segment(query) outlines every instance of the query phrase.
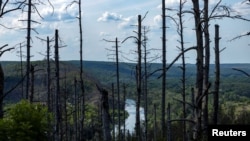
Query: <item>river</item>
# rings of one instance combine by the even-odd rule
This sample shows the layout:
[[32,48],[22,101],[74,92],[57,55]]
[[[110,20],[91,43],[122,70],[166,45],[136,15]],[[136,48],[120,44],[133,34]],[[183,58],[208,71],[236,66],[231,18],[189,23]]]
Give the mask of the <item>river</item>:
[[[130,133],[134,132],[136,117],[136,102],[134,100],[130,99],[126,99],[125,109],[128,113],[129,115],[125,122],[126,124],[126,130],[129,130]],[[145,119],[144,116],[144,108],[140,107],[140,117],[141,121]]]

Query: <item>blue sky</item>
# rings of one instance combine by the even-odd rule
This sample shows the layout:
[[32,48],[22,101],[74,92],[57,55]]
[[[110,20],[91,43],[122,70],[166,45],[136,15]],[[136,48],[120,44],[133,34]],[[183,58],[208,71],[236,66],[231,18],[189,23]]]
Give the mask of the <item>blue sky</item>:
[[[114,52],[110,51],[115,43],[106,42],[102,39],[113,40],[117,37],[119,41],[123,41],[126,37],[135,35],[136,27],[131,25],[137,25],[137,17],[139,14],[143,16],[148,13],[142,24],[150,28],[147,35],[149,39],[147,45],[149,49],[155,49],[149,54],[151,57],[158,56],[155,62],[161,62],[161,7],[161,0],[82,0],[82,12],[83,32],[84,36],[83,41],[83,56],[84,60],[108,61],[112,61]],[[36,14],[32,14],[33,19],[42,24],[37,24],[33,23],[32,26],[39,34],[32,32],[32,41],[31,46],[32,60],[40,60],[46,57],[42,56],[46,51],[46,44],[38,40],[36,36],[40,38],[53,37],[55,29],[59,29],[59,35],[63,43],[61,44],[67,46],[60,49],[60,60],[79,60],[79,30],[77,16],[78,16],[77,5],[66,8],[71,0],[53,0],[54,12],[48,3],[37,7],[43,19]],[[249,36],[230,42],[229,40],[237,36],[250,31],[250,23],[239,20],[226,19],[224,20],[215,20],[210,22],[211,58],[211,64],[214,60],[213,50],[214,44],[214,24],[220,24],[220,34],[221,38],[220,43],[221,48],[227,47],[221,54],[221,63],[250,63],[250,43]],[[20,43],[26,41],[26,31],[21,28],[26,28],[26,22],[22,22],[26,17],[26,13],[14,12],[0,19],[0,23],[8,27],[16,27],[12,29],[7,29],[0,26],[0,46],[7,44],[11,47],[15,46],[16,49],[3,55],[0,60],[20,60],[18,52]],[[167,33],[167,62],[171,62],[179,52],[177,47],[179,38],[176,31],[176,26],[168,18],[167,25],[168,26]],[[250,19],[250,6],[243,2],[245,0],[222,0],[221,4],[229,6],[235,11],[233,14],[240,14],[246,18]],[[186,42],[185,47],[187,48],[195,45],[194,21],[191,15],[185,15],[185,22],[184,37]],[[136,46],[131,39],[120,45],[119,50],[123,53],[120,56],[120,61],[136,60],[135,52]],[[192,51],[186,54],[187,63],[195,63],[196,57],[196,53]],[[166,0],[166,6],[169,8],[177,8],[178,0]],[[191,11],[191,0],[187,0],[184,8]],[[210,0],[210,9],[214,6],[218,0]],[[167,13],[175,17],[176,13]],[[52,48],[55,43],[52,43]],[[23,48],[24,52],[27,49]],[[53,49],[51,51],[53,54]]]

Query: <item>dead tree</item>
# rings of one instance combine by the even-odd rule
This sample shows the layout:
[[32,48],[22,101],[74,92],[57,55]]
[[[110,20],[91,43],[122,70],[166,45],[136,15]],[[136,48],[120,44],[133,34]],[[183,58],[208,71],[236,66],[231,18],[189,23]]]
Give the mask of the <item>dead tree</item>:
[[216,24],[215,27],[215,50],[214,48],[215,54],[215,77],[214,88],[213,109],[214,109],[213,114],[213,124],[217,124],[218,120],[219,101],[219,94],[220,78],[220,57],[219,40],[220,40],[219,33],[219,25]]
[[[118,107],[118,140],[120,141],[121,139],[121,106],[120,102],[121,104],[120,89],[120,80],[119,65],[119,53],[118,46],[119,48],[118,42],[119,44],[118,38],[116,38],[115,41],[108,40],[104,39],[104,41],[109,42],[114,42],[115,44],[115,53],[116,69],[116,76],[117,90],[117,94],[118,102],[117,101],[118,105],[117,103]],[[114,50],[109,50],[112,51]]]
[[141,134],[140,130],[141,132],[140,123],[140,111],[141,95],[142,86],[141,83],[142,79],[141,72],[141,46],[142,44],[141,39],[142,33],[141,28],[142,18],[141,20],[141,15],[138,15],[138,40],[137,44],[138,46],[137,45],[138,61],[136,67],[136,79],[137,91],[137,95],[136,112],[136,126],[135,124],[136,132],[137,140],[140,141],[141,141]]
[[117,37],[115,41],[116,55],[116,70],[117,86],[118,102],[118,140],[120,141],[121,139],[121,116],[120,116],[121,114],[120,107],[121,109],[120,105],[120,101],[121,103],[120,98],[120,82],[119,78],[120,80],[119,73],[119,61],[118,46],[118,40]]
[[102,88],[100,88],[97,84],[96,86],[99,91],[101,95],[101,101],[102,117],[102,124],[104,139],[102,140],[107,141],[111,141],[112,137],[111,138],[110,127],[110,122],[111,120],[109,112],[108,91]]
[[0,120],[3,116],[3,102],[4,88],[4,73],[0,62]]
[[147,39],[148,41],[146,34],[148,31],[147,32],[145,25],[144,27],[143,36],[143,40],[142,44],[144,48],[144,75],[143,84],[144,84],[143,88],[144,87],[143,91],[144,97],[144,109],[145,125],[145,140],[147,141],[148,133],[148,72],[147,57],[148,52],[147,51]]
[[161,129],[162,137],[164,140],[166,136],[165,135],[164,131],[166,131],[165,128],[165,105],[166,101],[165,103],[166,91],[166,15],[165,0],[162,0],[162,95],[161,99],[162,97],[161,114]]
[[[182,101],[183,115],[183,119],[187,118],[186,109],[186,67],[185,54],[183,53],[182,56],[182,66],[180,67],[182,71],[182,76],[181,80],[182,84],[182,97],[183,103]],[[179,5],[179,12],[178,17],[179,15],[178,33],[180,37],[180,42],[179,40],[180,46],[180,48],[181,52],[184,52],[185,49],[184,44],[184,33],[183,20],[184,12],[183,14],[183,9],[185,2],[185,0],[183,3],[183,0],[180,0]],[[183,141],[185,141],[187,140],[186,129],[186,122],[184,119],[183,124]]]
[[196,41],[197,50],[196,48],[197,55],[196,70],[196,82],[195,91],[196,89],[195,95],[196,93],[195,100],[195,105],[197,106],[195,110],[195,120],[196,122],[195,127],[195,131],[193,137],[195,140],[199,140],[201,138],[202,122],[202,103],[200,99],[203,93],[203,77],[204,79],[203,72],[203,64],[204,58],[203,60],[204,55],[203,51],[203,34],[201,22],[201,14],[200,10],[199,1],[195,0],[192,0],[193,4],[193,8],[195,23]]
[[30,81],[31,86],[30,87],[29,100],[31,104],[33,102],[34,94],[34,80],[35,74],[34,76],[35,72],[35,66],[33,65],[31,65],[30,68],[31,80],[30,78],[31,83]]
[[115,137],[115,113],[114,115],[115,109],[115,102],[114,89],[114,83],[112,83],[112,100],[113,98],[112,105],[112,114],[113,112],[112,117],[113,129],[113,133],[112,131],[113,135],[111,136],[113,136],[113,140],[115,141],[116,140]]
[[55,141],[61,141],[61,128],[60,130],[61,126],[61,108],[60,91],[60,75],[59,71],[60,73],[59,66],[59,46],[58,41],[59,39],[58,34],[58,30],[55,30],[55,76],[56,82],[55,87],[56,85],[55,92],[55,107],[56,105],[55,110]]
[[28,3],[28,12],[27,27],[27,48],[26,52],[27,54],[26,58],[27,56],[26,60],[27,58],[26,63],[26,77],[27,75],[26,80],[26,99],[28,99],[29,92],[30,78],[30,50],[31,44],[30,46],[31,38],[31,9],[32,5],[31,0],[29,0]]
[[[3,112],[3,100],[5,96],[4,91],[4,72],[2,68],[1,63],[0,64],[0,119],[2,118],[4,113]],[[7,44],[1,47],[0,48],[0,59],[1,57],[4,53],[13,49],[15,48],[11,48],[3,49],[9,45]]]
[[[205,56],[204,73],[204,79],[203,86],[206,90],[209,85],[209,80],[210,58],[210,42],[209,25],[209,15],[208,11],[209,7],[209,3],[208,0],[204,0],[204,27],[203,32],[204,30],[204,35],[205,41],[204,39],[205,51]],[[208,91],[204,91],[203,95],[204,94],[205,95],[203,101],[203,128],[206,129],[208,124]],[[205,132],[205,134],[207,134],[206,131],[208,130],[204,130]]]

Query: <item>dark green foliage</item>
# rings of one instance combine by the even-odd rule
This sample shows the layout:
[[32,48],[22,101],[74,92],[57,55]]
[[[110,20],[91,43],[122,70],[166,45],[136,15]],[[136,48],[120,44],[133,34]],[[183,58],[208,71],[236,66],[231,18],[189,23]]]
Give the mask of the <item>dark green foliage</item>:
[[48,126],[48,116],[50,116],[48,112],[46,107],[41,104],[32,104],[27,101],[23,100],[18,103],[14,105],[11,106],[7,111],[4,118],[0,120],[0,140],[5,141],[35,141],[33,140],[39,141],[43,141],[47,140],[47,133],[49,129]]

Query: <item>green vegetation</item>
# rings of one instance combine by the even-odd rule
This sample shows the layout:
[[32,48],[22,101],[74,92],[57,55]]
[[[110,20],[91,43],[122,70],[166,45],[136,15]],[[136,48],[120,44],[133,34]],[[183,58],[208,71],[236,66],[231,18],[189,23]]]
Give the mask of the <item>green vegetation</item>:
[[0,119],[0,140],[3,141],[32,141],[36,140],[37,141],[43,141],[47,140],[47,134],[48,130],[50,130],[48,127],[48,120],[51,116],[48,112],[46,107],[41,104],[32,104],[27,101],[23,100],[15,104],[7,107],[7,108],[4,119]]

